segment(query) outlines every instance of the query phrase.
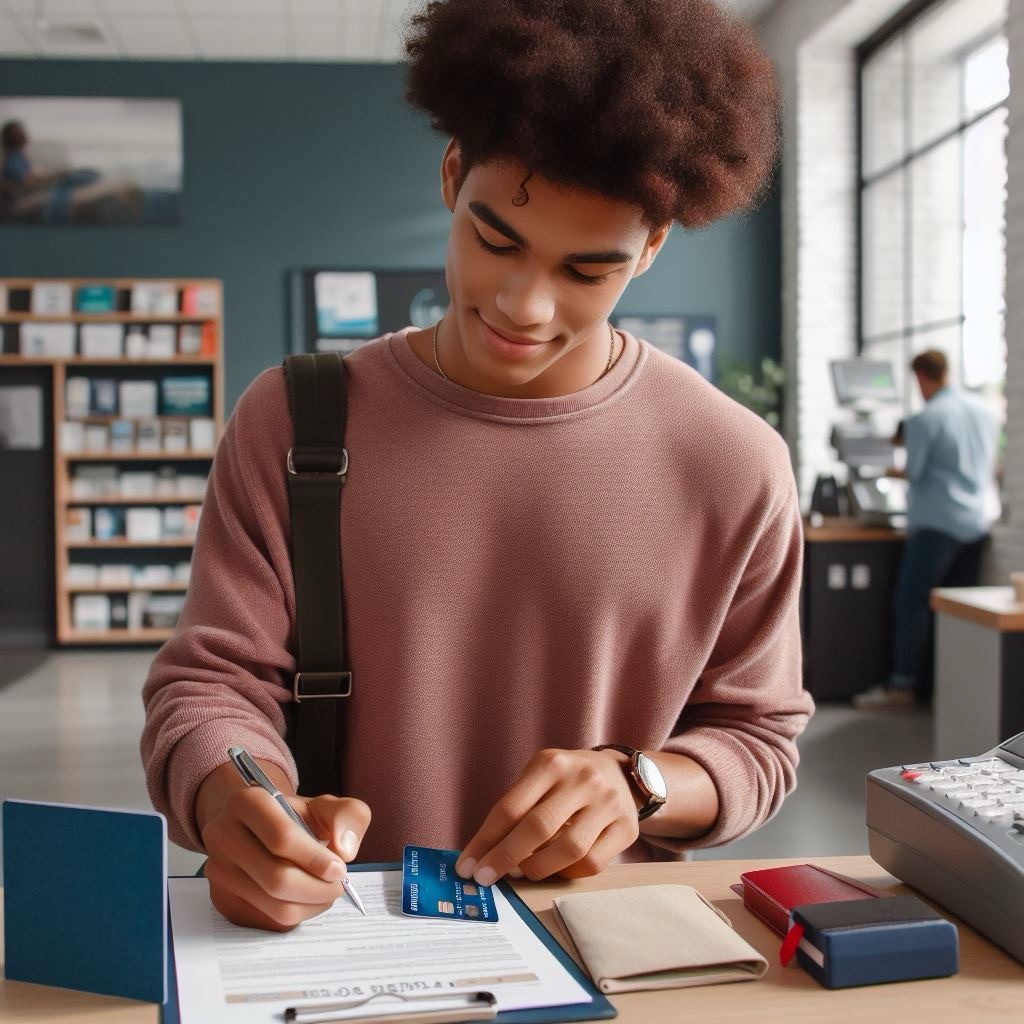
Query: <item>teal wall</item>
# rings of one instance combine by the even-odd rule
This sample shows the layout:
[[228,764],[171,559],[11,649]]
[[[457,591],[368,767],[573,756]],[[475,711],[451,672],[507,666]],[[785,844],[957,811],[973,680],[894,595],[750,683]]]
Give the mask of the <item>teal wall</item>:
[[[218,277],[225,282],[227,408],[262,368],[280,362],[288,346],[287,270],[312,265],[394,268],[441,266],[449,217],[439,198],[437,168],[444,144],[403,101],[403,69],[394,65],[318,65],[232,63],[0,61],[0,95],[65,95],[179,98],[183,103],[185,175],[181,222],[175,227],[0,227],[0,276]],[[717,317],[720,350],[749,360],[779,353],[780,295],[778,200],[773,197],[756,213],[689,234],[676,228],[651,272],[629,286],[618,312],[635,314],[708,313]]]

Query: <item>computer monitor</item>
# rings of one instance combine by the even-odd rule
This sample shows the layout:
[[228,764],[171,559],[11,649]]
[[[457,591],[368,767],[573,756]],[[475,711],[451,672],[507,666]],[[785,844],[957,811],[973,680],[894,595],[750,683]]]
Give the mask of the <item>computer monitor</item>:
[[888,361],[876,360],[853,359],[832,361],[830,365],[837,402],[843,405],[852,405],[900,401],[900,396],[896,385],[892,363]]

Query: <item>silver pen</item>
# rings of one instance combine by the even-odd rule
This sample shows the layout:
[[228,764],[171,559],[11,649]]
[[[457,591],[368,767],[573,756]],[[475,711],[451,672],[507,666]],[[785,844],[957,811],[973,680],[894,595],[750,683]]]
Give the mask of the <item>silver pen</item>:
[[[274,785],[247,751],[240,747],[234,746],[228,749],[229,757],[241,776],[249,786],[259,786],[272,797],[288,816],[295,823],[308,835],[316,841],[320,842],[301,817],[294,810],[283,793]],[[360,898],[347,874],[342,881],[343,887],[354,905],[365,917],[366,911]]]

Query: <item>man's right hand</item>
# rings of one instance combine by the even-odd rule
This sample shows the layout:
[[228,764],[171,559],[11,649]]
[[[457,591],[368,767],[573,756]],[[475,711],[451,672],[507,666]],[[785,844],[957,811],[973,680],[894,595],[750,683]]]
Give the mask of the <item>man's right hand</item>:
[[[229,762],[212,771],[201,784],[196,799],[196,817],[208,856],[205,870],[214,906],[234,924],[284,932],[329,908],[344,892],[341,883],[347,872],[346,863],[354,860],[372,815],[368,806],[360,800],[325,795],[312,798],[289,796],[288,801],[315,834],[328,841],[326,847],[303,832],[261,788],[247,786]],[[260,766],[282,792],[288,793],[291,787],[279,767],[260,761]]]

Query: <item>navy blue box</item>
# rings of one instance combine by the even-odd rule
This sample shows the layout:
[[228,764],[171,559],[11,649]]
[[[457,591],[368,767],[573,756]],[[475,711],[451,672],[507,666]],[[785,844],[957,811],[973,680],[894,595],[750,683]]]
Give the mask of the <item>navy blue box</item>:
[[954,926],[913,895],[898,895],[893,897],[804,905],[791,910],[791,925],[803,925],[803,932],[796,953],[799,964],[826,988],[839,988],[953,975],[958,971],[958,934]]

